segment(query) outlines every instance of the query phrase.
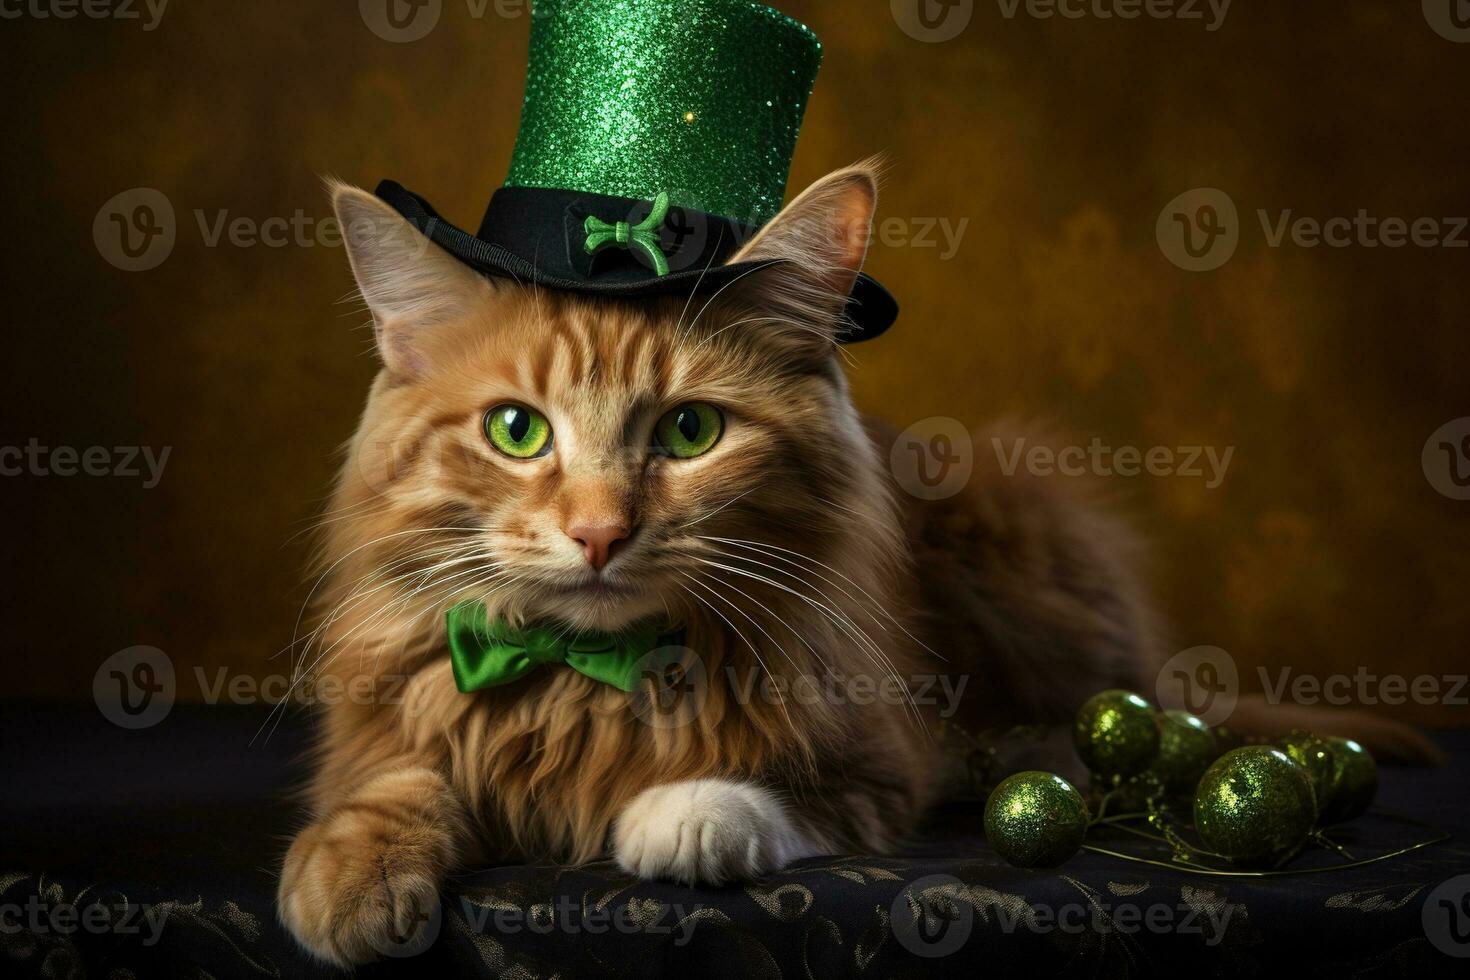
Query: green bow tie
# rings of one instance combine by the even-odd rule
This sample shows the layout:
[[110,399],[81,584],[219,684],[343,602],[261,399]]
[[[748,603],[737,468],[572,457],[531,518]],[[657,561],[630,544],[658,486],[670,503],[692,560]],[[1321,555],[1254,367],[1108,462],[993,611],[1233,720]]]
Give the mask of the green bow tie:
[[459,691],[466,693],[517,681],[539,665],[563,663],[586,676],[629,693],[636,690],[641,678],[640,661],[658,646],[679,641],[677,634],[661,634],[652,622],[643,621],[613,635],[592,632],[572,633],[564,627],[538,625],[514,630],[502,619],[489,622],[484,605],[476,601],[459,604],[448,611],[448,636],[454,675]]
[[587,238],[583,248],[590,254],[608,245],[640,250],[651,264],[658,276],[664,276],[669,270],[667,260],[660,248],[658,232],[665,220],[669,204],[668,194],[660,192],[654,200],[652,210],[643,221],[632,225],[626,221],[611,223],[590,215],[585,219],[584,226]]

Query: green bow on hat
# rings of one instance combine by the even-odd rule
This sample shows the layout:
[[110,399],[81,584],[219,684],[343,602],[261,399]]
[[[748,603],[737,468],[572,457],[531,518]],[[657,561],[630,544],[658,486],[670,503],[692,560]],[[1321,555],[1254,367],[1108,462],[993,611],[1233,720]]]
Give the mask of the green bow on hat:
[[584,226],[587,237],[584,247],[586,252],[593,253],[610,245],[640,251],[648,260],[658,276],[666,275],[669,270],[668,262],[659,245],[659,229],[664,223],[669,207],[669,196],[661,190],[654,199],[652,211],[644,220],[635,224],[625,221],[610,223],[591,215],[585,219]]
[[640,666],[646,655],[660,646],[677,641],[677,634],[663,634],[649,621],[638,623],[613,635],[590,631],[575,632],[561,625],[535,625],[513,629],[502,617],[490,622],[484,604],[475,600],[452,607],[448,613],[448,637],[454,674],[458,690],[468,693],[517,681],[541,664],[563,664],[590,678],[630,693],[636,690],[641,679]]

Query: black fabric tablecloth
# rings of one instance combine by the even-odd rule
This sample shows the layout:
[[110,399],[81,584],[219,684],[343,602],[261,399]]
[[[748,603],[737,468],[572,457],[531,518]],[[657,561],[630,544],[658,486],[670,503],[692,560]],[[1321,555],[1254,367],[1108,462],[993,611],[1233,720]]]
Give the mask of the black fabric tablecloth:
[[[1453,760],[1448,769],[1384,771],[1381,802],[1452,834],[1450,840],[1386,862],[1328,873],[1269,878],[1212,878],[1084,852],[1055,872],[1028,872],[1007,867],[984,843],[978,804],[944,808],[900,856],[812,858],[752,886],[696,889],[632,879],[606,862],[581,868],[509,865],[456,874],[426,928],[436,939],[427,949],[363,968],[361,976],[430,975],[551,977],[668,975],[717,977],[1158,975],[1247,977],[1278,968],[1320,977],[1470,976],[1470,876],[1470,810],[1470,731],[1438,736]],[[273,895],[279,859],[301,816],[288,799],[306,730],[302,718],[289,719],[269,740],[256,737],[264,711],[178,705],[157,727],[129,732],[111,725],[91,706],[8,705],[0,709],[0,976],[289,978],[330,974],[297,950],[274,917]],[[1421,828],[1372,815],[1338,834],[1356,855],[1424,836]]]

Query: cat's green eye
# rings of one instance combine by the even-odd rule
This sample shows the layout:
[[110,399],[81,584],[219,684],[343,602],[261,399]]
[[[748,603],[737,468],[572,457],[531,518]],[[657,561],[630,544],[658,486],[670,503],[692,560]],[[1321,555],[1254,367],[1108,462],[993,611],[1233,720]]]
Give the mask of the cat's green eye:
[[492,408],[486,415],[484,424],[487,437],[493,446],[502,453],[517,459],[528,459],[545,455],[551,448],[552,432],[549,422],[540,412],[522,405],[504,404]]
[[692,458],[707,452],[718,440],[723,431],[724,421],[720,411],[707,403],[687,403],[669,411],[658,420],[654,430],[656,449],[677,458]]

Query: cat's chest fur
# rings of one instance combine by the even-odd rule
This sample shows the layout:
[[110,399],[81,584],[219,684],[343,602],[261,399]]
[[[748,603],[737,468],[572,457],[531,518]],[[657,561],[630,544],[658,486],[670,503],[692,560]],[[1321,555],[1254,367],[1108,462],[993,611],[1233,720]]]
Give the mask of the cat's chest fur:
[[800,784],[832,759],[834,749],[851,742],[856,719],[844,719],[819,697],[799,700],[779,685],[753,684],[737,663],[727,664],[718,640],[700,646],[697,632],[689,643],[696,666],[677,683],[661,686],[650,682],[630,695],[559,665],[549,665],[506,687],[469,693],[456,690],[443,662],[426,666],[412,681],[397,717],[395,737],[411,752],[433,751],[476,822],[486,858],[531,854],[557,860],[586,861],[604,852],[613,822],[639,794],[654,786],[714,777],[763,784]]

